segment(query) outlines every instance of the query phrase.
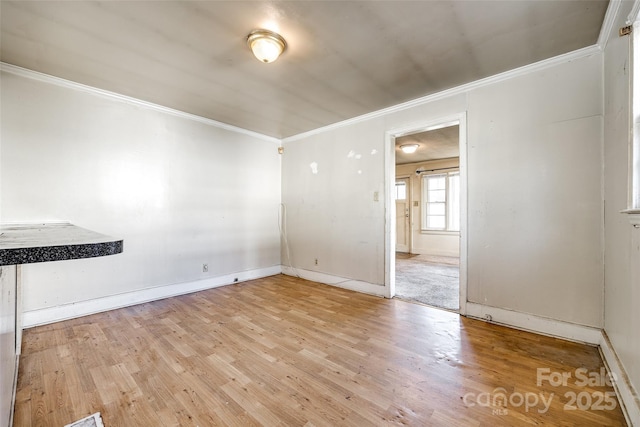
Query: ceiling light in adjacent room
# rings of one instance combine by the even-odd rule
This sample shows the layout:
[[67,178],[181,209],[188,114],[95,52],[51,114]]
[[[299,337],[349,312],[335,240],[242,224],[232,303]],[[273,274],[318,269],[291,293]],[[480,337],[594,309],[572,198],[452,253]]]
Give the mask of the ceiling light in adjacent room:
[[404,144],[406,145],[401,145],[400,148],[403,152],[407,154],[411,154],[415,152],[419,146],[418,144]]
[[286,42],[283,37],[276,33],[265,29],[258,29],[252,31],[247,38],[247,43],[258,60],[265,63],[270,63],[275,61],[286,48],[287,46]]

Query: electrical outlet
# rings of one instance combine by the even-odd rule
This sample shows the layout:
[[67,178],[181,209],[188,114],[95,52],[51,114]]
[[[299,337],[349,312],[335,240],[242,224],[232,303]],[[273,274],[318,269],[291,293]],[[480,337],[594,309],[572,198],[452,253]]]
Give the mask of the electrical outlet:
[[202,266],[202,272],[208,272],[208,264],[204,263]]
[[379,202],[379,192],[375,191],[373,195],[373,201],[377,202],[378,200]]

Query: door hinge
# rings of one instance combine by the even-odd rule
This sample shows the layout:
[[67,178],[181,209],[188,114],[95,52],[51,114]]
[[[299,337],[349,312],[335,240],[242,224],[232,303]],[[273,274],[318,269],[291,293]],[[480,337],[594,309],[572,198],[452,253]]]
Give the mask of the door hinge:
[[627,25],[629,26],[621,27],[619,30],[619,35],[620,37],[625,36],[631,34],[633,29],[632,25]]

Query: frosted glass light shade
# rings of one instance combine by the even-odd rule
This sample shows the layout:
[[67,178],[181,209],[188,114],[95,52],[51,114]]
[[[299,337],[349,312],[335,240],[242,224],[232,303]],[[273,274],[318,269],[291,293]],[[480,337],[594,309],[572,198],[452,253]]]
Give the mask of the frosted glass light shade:
[[259,29],[251,32],[248,37],[247,42],[256,58],[262,62],[266,63],[270,63],[276,60],[286,48],[286,41],[278,34],[269,30]]
[[411,154],[415,152],[419,146],[418,144],[407,144],[405,145],[401,145],[400,147],[403,152],[407,154]]

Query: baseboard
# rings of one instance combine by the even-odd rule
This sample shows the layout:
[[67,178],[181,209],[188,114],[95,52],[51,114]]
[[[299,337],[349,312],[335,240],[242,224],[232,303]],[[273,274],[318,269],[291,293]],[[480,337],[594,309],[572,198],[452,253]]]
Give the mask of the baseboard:
[[282,265],[282,273],[286,275],[298,277],[308,280],[359,292],[379,296],[385,297],[387,291],[385,285],[379,285],[368,282],[355,280],[319,272],[311,271],[298,268],[294,268]]
[[589,344],[598,346],[604,363],[607,369],[616,379],[614,387],[628,426],[640,426],[640,399],[637,393],[605,332],[600,329],[513,311],[487,306],[480,304],[467,302],[467,316],[485,320],[491,317],[490,321],[507,326],[536,333]]
[[27,328],[56,322],[147,302],[190,293],[254,279],[280,274],[282,270],[280,265],[244,271],[201,280],[150,288],[68,304],[23,312],[23,327]]
[[606,333],[607,332],[601,331],[600,351],[608,371],[615,377],[614,386],[617,395],[627,422],[628,426],[640,426],[640,399],[623,366],[619,358]]
[[431,256],[440,257],[449,257],[460,258],[460,251],[433,251],[427,248],[411,248],[411,254]]
[[466,307],[466,316],[472,317],[493,322],[507,326],[540,334],[561,338],[572,341],[585,343],[593,345],[599,345],[601,341],[601,329],[562,321],[524,313],[488,306],[482,304],[467,302]]
[[[384,286],[313,271],[278,265],[270,267],[245,271],[203,280],[151,288],[59,306],[25,312],[23,318],[23,326],[27,328],[161,299],[190,293],[254,279],[275,275],[280,273],[351,290],[384,297],[386,290]],[[613,373],[616,379],[614,387],[629,426],[640,426],[640,399],[605,332],[600,329],[489,306],[467,302],[467,316],[485,320],[490,316],[490,322],[532,332],[599,346],[603,360],[609,372]]]

